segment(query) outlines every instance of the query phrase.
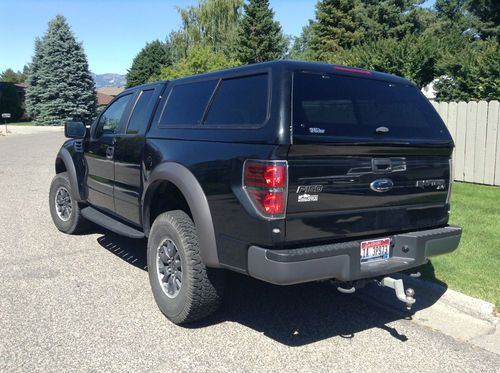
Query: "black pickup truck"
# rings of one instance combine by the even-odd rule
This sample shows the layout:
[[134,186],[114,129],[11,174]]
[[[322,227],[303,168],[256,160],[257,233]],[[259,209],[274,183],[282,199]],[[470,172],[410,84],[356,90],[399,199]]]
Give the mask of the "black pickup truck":
[[285,285],[320,280],[333,280],[342,292],[351,292],[371,279],[394,289],[398,298],[410,307],[415,301],[412,291],[386,275],[425,264],[428,257],[454,251],[460,242],[461,228],[448,225],[453,141],[442,120],[416,86],[403,78],[358,68],[294,61],[275,61],[129,88],[115,98],[89,128],[80,122],[66,122],[65,133],[69,138],[58,153],[55,164],[56,174],[50,188],[50,211],[56,227],[67,234],[81,231],[90,221],[127,237],[148,239],[147,259],[150,284],[159,309],[174,323],[185,323],[207,316],[217,308],[223,295],[224,270],[233,270],[273,284]]

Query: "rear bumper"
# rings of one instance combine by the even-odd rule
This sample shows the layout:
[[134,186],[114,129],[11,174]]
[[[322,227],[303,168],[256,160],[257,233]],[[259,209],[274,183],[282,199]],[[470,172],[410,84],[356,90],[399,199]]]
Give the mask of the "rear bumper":
[[391,255],[389,259],[365,263],[360,263],[360,240],[317,246],[286,250],[271,250],[255,246],[251,246],[248,251],[248,271],[251,276],[273,284],[286,285],[325,279],[335,279],[341,281],[349,281],[380,276],[416,267],[427,262],[427,258],[451,252],[457,248],[460,241],[462,231],[460,227],[454,226],[445,226],[447,227],[407,233],[390,236],[391,242]]

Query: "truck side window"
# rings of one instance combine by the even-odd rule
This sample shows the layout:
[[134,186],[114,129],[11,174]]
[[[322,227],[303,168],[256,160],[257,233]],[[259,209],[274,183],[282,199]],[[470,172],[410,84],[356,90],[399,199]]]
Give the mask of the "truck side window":
[[155,90],[151,89],[149,90],[145,90],[141,92],[129,121],[126,133],[129,134],[133,134],[144,133],[145,129],[148,125],[151,114],[151,112],[149,109],[149,104],[153,94]]
[[168,98],[160,120],[160,125],[196,125],[200,124],[204,112],[215,87],[219,81],[215,80],[204,81],[179,85],[174,87]]
[[263,123],[266,119],[268,108],[268,74],[260,74],[258,75],[248,76],[223,80],[217,92],[204,124],[215,125],[258,125]]
[[112,134],[116,133],[124,112],[129,102],[132,97],[132,93],[119,98],[110,105],[103,113],[100,118],[96,129],[95,136],[96,138],[100,137],[104,134]]

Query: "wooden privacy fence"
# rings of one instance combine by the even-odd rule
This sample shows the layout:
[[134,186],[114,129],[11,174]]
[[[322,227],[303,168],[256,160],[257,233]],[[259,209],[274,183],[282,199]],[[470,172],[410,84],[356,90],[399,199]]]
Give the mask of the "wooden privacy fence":
[[454,175],[454,180],[500,186],[500,104],[497,100],[488,102],[484,101],[474,102],[447,102],[432,103],[447,126],[455,142],[456,147],[453,155]]

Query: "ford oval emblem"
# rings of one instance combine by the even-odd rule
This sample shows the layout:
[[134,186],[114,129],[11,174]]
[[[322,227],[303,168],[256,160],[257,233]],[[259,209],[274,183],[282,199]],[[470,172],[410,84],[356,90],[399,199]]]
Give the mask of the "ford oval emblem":
[[374,181],[370,184],[370,187],[373,191],[378,192],[386,192],[392,189],[394,185],[393,181],[385,178],[386,179],[378,179]]

